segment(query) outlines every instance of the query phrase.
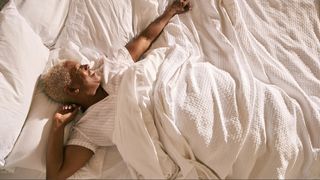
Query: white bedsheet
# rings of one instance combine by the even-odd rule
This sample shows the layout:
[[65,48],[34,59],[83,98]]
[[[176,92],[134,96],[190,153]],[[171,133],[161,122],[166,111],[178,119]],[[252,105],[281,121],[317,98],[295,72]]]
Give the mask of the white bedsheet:
[[[258,1],[242,2],[228,0],[208,3],[203,1],[194,4],[194,11],[189,14],[174,18],[164,32],[169,47],[165,49],[155,49],[150,56],[127,72],[121,85],[118,109],[123,109],[117,115],[114,139],[125,161],[129,163],[132,174],[136,177],[142,176],[148,178],[153,174],[160,178],[167,177],[167,172],[163,171],[162,157],[157,154],[163,151],[167,152],[180,168],[181,172],[176,177],[187,178],[320,178],[320,155],[320,108],[319,99],[320,95],[319,28],[319,2],[306,1],[302,2],[277,1],[270,4]],[[200,16],[193,13],[201,9],[202,14]],[[143,155],[136,156],[141,150]],[[159,138],[163,145],[159,147]],[[248,16],[253,11],[255,16]],[[310,32],[310,27],[315,32]]]
[[[121,84],[114,141],[117,144],[118,150],[114,147],[102,150],[101,153],[96,155],[91,164],[90,163],[71,178],[128,178],[128,177],[163,178],[170,176],[175,178],[320,178],[320,32],[319,32],[319,1],[303,0],[298,1],[275,0],[267,2],[263,0],[237,1],[237,0],[193,0],[193,11],[183,15],[175,16],[143,60],[127,71]],[[112,1],[71,0],[69,13],[64,27],[51,54],[52,62],[48,63],[48,67],[55,63],[54,58],[78,58],[82,62],[94,59],[95,55],[93,51],[108,54],[108,49],[121,47],[155,18],[162,13],[168,3],[167,0],[112,0]],[[29,174],[26,166],[28,160],[35,158],[35,151],[43,158],[45,153],[45,140],[49,128],[45,128],[43,132],[33,132],[41,141],[31,149],[32,152],[14,165],[25,169],[17,168],[16,174],[0,174],[0,178],[44,177],[44,162],[36,164]],[[23,133],[23,136],[18,139],[19,149],[13,151],[22,152],[23,143],[19,139],[32,139],[31,134]],[[49,120],[49,116],[41,117],[41,126]],[[23,132],[32,132],[31,129],[24,129]],[[34,125],[40,125],[29,119]]]

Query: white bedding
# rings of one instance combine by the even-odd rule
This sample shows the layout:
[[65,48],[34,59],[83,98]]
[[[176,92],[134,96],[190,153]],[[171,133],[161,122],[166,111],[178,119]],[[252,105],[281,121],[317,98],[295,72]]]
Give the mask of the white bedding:
[[35,87],[39,75],[43,70],[49,55],[49,50],[43,45],[39,36],[30,28],[25,20],[18,12],[13,2],[9,1],[0,13],[0,95],[0,112],[1,116],[0,137],[0,169],[7,163],[5,159],[13,148],[22,128],[26,118],[27,117]]
[[69,6],[70,0],[48,0],[44,1],[34,0],[14,0],[15,3],[19,12],[25,19],[29,24],[32,29],[41,37],[43,44],[49,47],[54,45],[57,38],[65,22],[69,10]]
[[[153,56],[138,64],[126,73],[121,86],[118,107],[124,110],[118,112],[114,140],[122,156],[137,177],[142,176],[149,178],[151,173],[163,178],[167,175],[162,166],[170,166],[161,162],[161,158],[157,154],[164,149],[182,170],[177,176],[185,178],[297,178],[320,178],[320,142],[319,133],[320,127],[319,82],[319,29],[318,4],[311,2],[284,2],[278,1],[276,5],[252,1],[250,5],[256,8],[263,8],[267,5],[271,6],[262,17],[254,16],[247,17],[247,13],[253,11],[248,4],[241,4],[236,1],[211,1],[210,12],[202,9],[208,2],[201,1],[195,5],[194,13],[199,8],[210,18],[207,22],[201,21],[203,17],[188,15],[175,18],[163,33],[168,43],[174,45],[166,49],[163,56]],[[158,148],[158,141],[155,130],[156,128],[164,148]],[[268,26],[259,26],[260,18],[266,18]],[[134,155],[143,149],[143,157]],[[242,7],[247,7],[248,11],[240,12]],[[305,8],[301,17],[301,6]],[[198,30],[198,34],[194,34],[194,28]],[[310,28],[317,32],[309,32]],[[310,16],[304,15],[307,11]],[[305,25],[312,26],[306,29]],[[251,23],[255,23],[254,29]],[[199,165],[198,161],[205,165]],[[201,40],[205,41],[202,45]]]
[[[105,148],[101,149],[87,166],[75,174],[72,178],[155,178],[175,177],[183,178],[320,178],[320,41],[319,1],[254,0],[248,1],[226,0],[192,0],[193,10],[186,14],[174,17],[157,41],[151,48],[145,58],[127,71],[121,84],[118,108],[114,138],[117,147]],[[46,69],[56,62],[57,58],[75,58],[82,62],[94,61],[101,53],[108,54],[109,49],[121,47],[164,10],[168,0],[131,0],[93,1],[75,0],[70,2],[69,12],[64,26],[51,53]],[[28,118],[13,151],[7,158],[8,168],[17,168],[15,173],[0,173],[0,178],[44,177],[44,157],[49,120],[57,105],[46,100],[41,92],[35,94]],[[44,108],[51,107],[51,111]]]

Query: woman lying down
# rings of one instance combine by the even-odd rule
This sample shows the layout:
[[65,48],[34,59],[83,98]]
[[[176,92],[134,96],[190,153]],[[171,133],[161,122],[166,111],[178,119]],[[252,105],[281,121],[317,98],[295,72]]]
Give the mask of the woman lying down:
[[[42,76],[42,80],[45,92],[52,100],[66,104],[60,107],[54,115],[51,130],[48,141],[46,160],[46,165],[47,179],[65,179],[69,177],[86,164],[99,146],[108,146],[113,145],[111,140],[115,115],[117,87],[121,78],[119,73],[138,60],[148,49],[160,34],[171,18],[177,14],[184,13],[190,9],[190,4],[188,0],[179,0],[167,7],[166,11],[153,22],[137,37],[132,40],[123,48],[118,51],[114,57],[110,58],[105,58],[103,66],[110,66],[103,69],[112,69],[111,72],[104,72],[104,78],[99,74],[91,70],[88,65],[82,65],[75,61],[67,60],[56,65],[46,74]],[[74,119],[80,108],[85,111],[85,115],[74,126],[74,128],[65,147],[63,143],[65,126]],[[94,119],[95,123],[91,123],[90,119]]]

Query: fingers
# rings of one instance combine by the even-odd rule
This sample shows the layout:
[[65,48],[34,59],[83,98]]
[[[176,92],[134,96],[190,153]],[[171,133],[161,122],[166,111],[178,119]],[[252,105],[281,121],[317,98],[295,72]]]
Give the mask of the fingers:
[[191,10],[191,5],[190,0],[177,0],[176,2],[180,8],[183,8],[181,9],[183,13],[184,12]]
[[75,107],[79,107],[77,105],[73,104],[69,105],[63,105],[62,108],[64,110],[71,110],[77,108]]
[[60,106],[59,110],[57,111],[62,112],[64,112],[65,113],[74,111],[80,108],[79,107],[79,106],[75,104],[68,104]]
[[192,9],[191,5],[192,4],[188,3],[184,6],[184,10],[187,11]]
[[73,104],[69,104],[71,105],[63,105],[59,107],[58,111],[54,114],[53,119],[60,123],[61,125],[65,125],[72,121],[74,119],[78,112],[80,108],[79,108],[80,106]]
[[179,4],[183,7],[187,6],[190,2],[189,0],[179,0],[177,1],[181,3]]
[[71,104],[67,105],[62,105],[60,112],[62,115],[68,115],[68,114],[73,117],[74,116],[77,114],[80,109],[80,106],[75,104]]

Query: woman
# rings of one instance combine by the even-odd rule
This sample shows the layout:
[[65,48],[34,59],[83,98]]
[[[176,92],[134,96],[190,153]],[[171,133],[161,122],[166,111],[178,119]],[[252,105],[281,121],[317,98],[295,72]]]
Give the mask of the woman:
[[[104,59],[104,79],[97,73],[89,69],[89,65],[81,65],[74,61],[65,61],[53,67],[42,79],[45,93],[53,100],[73,105],[64,105],[60,107],[54,115],[51,129],[48,141],[46,160],[47,179],[66,179],[86,164],[99,146],[104,146],[113,145],[111,140],[117,92],[117,87],[121,79],[121,73],[134,62],[138,61],[160,34],[171,18],[177,14],[187,12],[190,8],[189,0],[178,0],[166,8],[165,12],[154,21],[138,36],[132,40],[123,48],[116,52],[114,56]],[[76,123],[70,136],[67,145],[64,147],[63,143],[65,126],[74,119],[81,106],[85,112],[84,116]],[[103,107],[103,112],[100,107]],[[93,121],[96,123],[89,123]]]

